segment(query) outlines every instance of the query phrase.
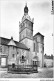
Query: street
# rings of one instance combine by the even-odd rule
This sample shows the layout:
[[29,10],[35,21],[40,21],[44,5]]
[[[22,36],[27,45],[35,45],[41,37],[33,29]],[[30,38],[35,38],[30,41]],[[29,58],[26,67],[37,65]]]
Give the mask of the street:
[[0,78],[53,78],[53,72],[54,68],[38,68],[38,73],[25,74],[17,74],[7,73],[7,71],[1,72],[0,70]]

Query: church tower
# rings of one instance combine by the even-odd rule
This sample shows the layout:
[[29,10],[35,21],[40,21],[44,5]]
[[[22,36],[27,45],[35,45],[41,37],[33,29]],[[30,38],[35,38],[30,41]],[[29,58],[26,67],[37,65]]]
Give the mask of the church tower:
[[24,17],[23,15],[22,20],[19,24],[19,42],[20,42],[26,45],[30,50],[31,51],[33,51],[33,18],[32,20],[28,14],[28,10],[29,12],[27,5],[27,3],[24,8]]

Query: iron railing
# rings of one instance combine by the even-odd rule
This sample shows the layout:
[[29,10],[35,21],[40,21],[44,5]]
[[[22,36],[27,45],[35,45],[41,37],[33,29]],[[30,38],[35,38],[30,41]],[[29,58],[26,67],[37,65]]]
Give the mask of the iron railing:
[[15,65],[15,67],[12,67],[12,65],[8,65],[8,71],[9,71],[13,72],[11,71],[18,72],[32,72],[37,71],[37,65]]

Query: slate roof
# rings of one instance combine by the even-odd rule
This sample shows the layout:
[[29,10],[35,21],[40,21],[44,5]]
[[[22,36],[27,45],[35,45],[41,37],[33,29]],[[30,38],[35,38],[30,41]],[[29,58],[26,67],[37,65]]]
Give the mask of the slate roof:
[[33,38],[38,35],[40,35],[44,37],[44,35],[43,35],[39,32],[37,33],[33,36]]
[[[0,44],[3,45],[8,45],[8,43],[9,43],[11,39],[6,38],[2,37],[0,37]],[[13,40],[15,42],[16,46],[17,47],[22,49],[29,50],[29,48],[28,48],[23,44],[17,41]]]

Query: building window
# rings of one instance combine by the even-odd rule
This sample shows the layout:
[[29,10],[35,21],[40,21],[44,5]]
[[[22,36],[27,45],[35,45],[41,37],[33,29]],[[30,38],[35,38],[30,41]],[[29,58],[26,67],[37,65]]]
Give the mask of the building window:
[[36,47],[38,54],[39,52],[39,44],[37,42],[37,49]]
[[34,44],[34,53],[35,51],[35,42]]
[[16,54],[12,54],[13,59],[15,55]]
[[22,54],[22,60],[24,60],[24,56]]
[[36,65],[36,62],[38,61],[33,61],[33,65]]
[[26,60],[24,56],[22,55],[21,59],[20,60],[23,64]]
[[0,46],[0,52],[2,52],[2,46]]
[[19,52],[16,53],[19,54]]

